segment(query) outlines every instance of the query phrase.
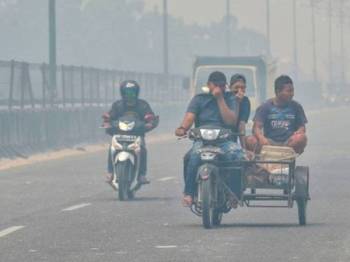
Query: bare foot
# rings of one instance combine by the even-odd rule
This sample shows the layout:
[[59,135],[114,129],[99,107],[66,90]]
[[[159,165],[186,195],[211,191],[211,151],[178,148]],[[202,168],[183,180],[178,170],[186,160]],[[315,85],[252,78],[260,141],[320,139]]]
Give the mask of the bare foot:
[[182,200],[182,203],[184,207],[191,207],[193,202],[192,196],[188,195],[185,195]]

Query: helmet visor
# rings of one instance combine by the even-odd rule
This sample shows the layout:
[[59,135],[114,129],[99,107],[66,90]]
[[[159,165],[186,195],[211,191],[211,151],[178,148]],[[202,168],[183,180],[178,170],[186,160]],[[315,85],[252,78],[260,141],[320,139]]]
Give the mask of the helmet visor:
[[135,89],[129,88],[127,88],[123,90],[123,97],[128,100],[133,100],[137,98],[137,91]]

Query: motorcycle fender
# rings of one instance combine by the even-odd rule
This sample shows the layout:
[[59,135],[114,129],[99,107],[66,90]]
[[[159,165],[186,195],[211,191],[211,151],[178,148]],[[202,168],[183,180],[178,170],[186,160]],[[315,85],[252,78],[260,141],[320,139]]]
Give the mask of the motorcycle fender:
[[209,164],[204,164],[198,168],[197,177],[197,181],[204,181],[209,179],[211,174],[218,172],[218,168],[216,166]]
[[129,160],[130,160],[133,165],[134,165],[135,162],[135,158],[131,153],[123,151],[121,152],[116,155],[114,163],[117,164],[119,162],[123,162]]

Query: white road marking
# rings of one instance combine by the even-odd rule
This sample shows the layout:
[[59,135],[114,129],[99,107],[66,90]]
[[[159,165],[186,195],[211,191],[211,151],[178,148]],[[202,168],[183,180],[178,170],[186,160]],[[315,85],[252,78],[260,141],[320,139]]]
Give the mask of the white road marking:
[[24,228],[26,226],[15,226],[8,228],[4,230],[0,231],[0,238],[3,237],[7,236],[8,235]]
[[158,179],[158,181],[163,182],[173,180],[176,178],[174,177],[163,177],[165,178]]
[[177,248],[177,246],[175,245],[171,245],[163,246],[157,245],[159,246],[155,246],[155,248],[160,249],[166,249]]
[[83,204],[76,205],[66,208],[62,210],[63,212],[76,210],[82,208],[86,207],[91,205],[91,203],[81,203]]
[[128,253],[125,251],[117,251],[113,253],[116,253],[114,254],[123,255]]

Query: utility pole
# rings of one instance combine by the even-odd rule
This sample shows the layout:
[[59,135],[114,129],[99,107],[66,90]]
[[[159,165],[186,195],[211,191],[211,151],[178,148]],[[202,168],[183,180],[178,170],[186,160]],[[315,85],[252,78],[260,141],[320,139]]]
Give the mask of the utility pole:
[[340,8],[340,40],[341,64],[341,84],[343,89],[346,82],[345,69],[345,56],[344,39],[344,29],[345,17],[344,10],[345,6],[344,4],[344,0],[341,0],[339,8]]
[[297,83],[298,81],[298,55],[297,38],[297,32],[296,17],[297,19],[296,8],[297,0],[293,0],[293,46],[294,50],[293,51],[294,63],[294,67],[295,79]]
[[315,15],[315,0],[310,0],[311,7],[311,11],[312,29],[312,38],[313,56],[313,81],[316,83],[318,81],[317,70],[317,64],[316,45],[316,34]]
[[332,56],[332,44],[333,46],[332,37],[332,15],[332,8],[333,8],[332,4],[332,0],[329,0],[328,5],[328,14],[329,18],[328,20],[329,24],[328,25],[328,56],[329,74],[329,84],[331,85],[333,82],[333,69],[332,65],[333,61]]
[[230,0],[226,0],[226,52],[227,56],[230,56],[231,54],[231,14],[230,10],[231,10]]
[[270,0],[266,0],[266,30],[267,46],[267,55],[271,56],[271,46],[270,29]]
[[168,35],[168,5],[167,1],[169,0],[163,0],[163,46],[163,72],[166,77],[169,73],[169,54]]
[[56,0],[49,0],[49,80],[50,98],[52,103],[54,98],[55,95],[57,82],[56,77],[56,4]]

